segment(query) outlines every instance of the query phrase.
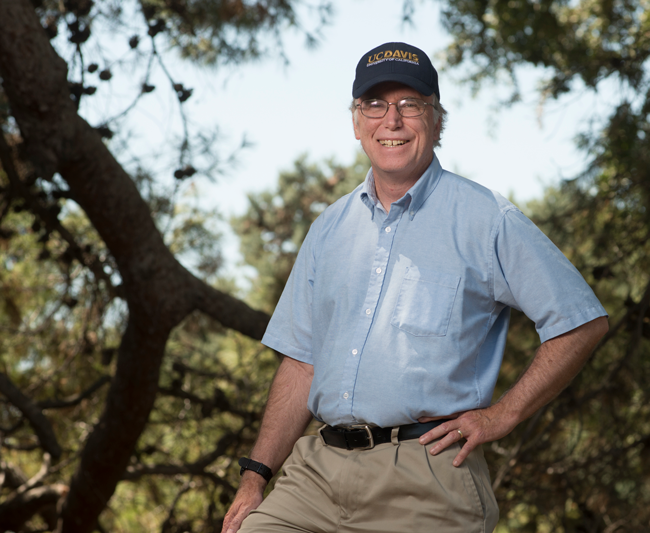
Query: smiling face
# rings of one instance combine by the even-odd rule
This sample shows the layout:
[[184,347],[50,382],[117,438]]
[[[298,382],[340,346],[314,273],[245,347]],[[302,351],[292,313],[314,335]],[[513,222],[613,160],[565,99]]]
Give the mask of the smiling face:
[[[355,134],[371,162],[375,179],[396,185],[411,186],[415,183],[429,166],[433,158],[433,147],[440,137],[440,119],[434,125],[434,112],[432,107],[428,105],[424,114],[417,117],[405,118],[400,115],[395,106],[391,105],[386,115],[382,118],[366,118],[357,108],[353,120]],[[417,98],[429,103],[433,103],[433,96],[428,97],[405,85],[394,82],[387,82],[376,85],[355,102],[376,98],[395,103],[406,97]]]

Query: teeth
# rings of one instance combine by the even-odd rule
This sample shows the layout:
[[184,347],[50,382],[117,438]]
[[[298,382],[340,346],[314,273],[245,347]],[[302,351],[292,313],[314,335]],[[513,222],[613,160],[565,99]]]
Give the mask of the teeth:
[[381,140],[379,141],[382,145],[387,146],[397,146],[402,145],[406,143],[406,141],[400,140]]

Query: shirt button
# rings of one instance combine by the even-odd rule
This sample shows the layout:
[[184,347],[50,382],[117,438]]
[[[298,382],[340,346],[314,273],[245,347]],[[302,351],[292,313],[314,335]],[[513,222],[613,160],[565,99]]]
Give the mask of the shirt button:
[[343,398],[345,399],[348,399],[349,395],[347,392],[343,394]]
[[385,232],[389,233],[391,230],[391,228],[390,227],[386,227],[385,230]]
[[353,355],[357,355],[358,354],[358,350],[357,349],[353,349],[352,352]]
[[376,273],[379,274],[381,273],[382,269],[380,268],[376,268]]
[[366,311],[365,311],[367,315],[370,315],[372,311],[370,310],[372,309],[366,309]]

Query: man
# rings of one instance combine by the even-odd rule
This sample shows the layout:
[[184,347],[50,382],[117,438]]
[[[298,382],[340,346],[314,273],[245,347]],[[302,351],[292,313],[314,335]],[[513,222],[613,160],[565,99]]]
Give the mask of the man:
[[[353,87],[353,127],[372,165],[364,184],[328,208],[313,224],[262,342],[285,355],[273,383],[259,438],[249,459],[243,459],[241,486],[224,522],[223,532],[265,532],[426,532],[447,533],[492,532],[499,515],[480,445],[506,436],[513,428],[557,395],[575,376],[607,328],[606,313],[578,272],[546,237],[512,204],[486,188],[443,170],[432,149],[438,145],[444,117],[435,69],[424,52],[404,43],[388,43],[371,50],[359,62]],[[510,306],[524,311],[535,323],[542,343],[530,367],[497,403],[490,405],[505,345]],[[262,495],[266,484],[294,448],[281,477],[264,504]],[[300,437],[313,416],[326,424],[319,436]]]

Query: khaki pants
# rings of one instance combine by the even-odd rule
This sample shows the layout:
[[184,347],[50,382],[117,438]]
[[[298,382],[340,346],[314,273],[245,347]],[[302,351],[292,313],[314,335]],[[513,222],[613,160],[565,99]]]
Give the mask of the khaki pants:
[[418,533],[492,533],[498,520],[498,510],[482,450],[476,448],[459,468],[453,467],[452,461],[459,449],[459,444],[453,445],[434,457],[427,453],[432,445],[422,446],[415,440],[403,441],[395,445],[386,443],[369,450],[346,450],[322,445],[319,436],[308,436],[300,439],[283,468],[283,474],[266,500],[243,523],[241,533],[307,532],[312,533]]

